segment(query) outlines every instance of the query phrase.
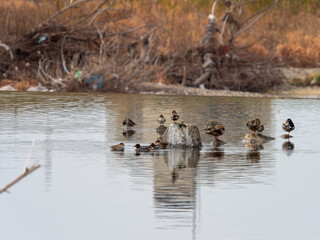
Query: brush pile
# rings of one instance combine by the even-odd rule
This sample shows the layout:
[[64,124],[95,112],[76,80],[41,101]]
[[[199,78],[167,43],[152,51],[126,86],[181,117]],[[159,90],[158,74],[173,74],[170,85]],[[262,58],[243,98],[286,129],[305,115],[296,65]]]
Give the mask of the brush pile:
[[144,62],[157,62],[157,56],[154,48],[149,45],[154,38],[153,32],[158,26],[144,26],[132,27],[127,25],[126,20],[131,16],[129,11],[111,9],[116,1],[92,1],[80,0],[57,12],[46,21],[29,32],[6,43],[2,43],[0,47],[0,79],[9,79],[20,80],[24,78],[31,79],[38,79],[41,84],[49,88],[59,91],[78,91],[82,89],[92,88],[96,90],[107,91],[121,91],[139,81],[150,81],[152,72]]
[[216,20],[214,14],[215,1],[209,21],[199,46],[181,52],[172,50],[164,54],[159,51],[161,40],[165,35],[161,25],[147,24],[137,26],[128,21],[134,13],[124,8],[114,8],[116,0],[79,0],[54,13],[50,18],[28,32],[0,44],[0,81],[7,79],[18,81],[25,79],[35,79],[47,88],[59,91],[79,91],[88,90],[130,92],[139,91],[139,82],[155,82],[164,78],[165,82],[197,87],[202,85],[210,89],[224,89],[261,92],[281,83],[283,78],[282,73],[276,70],[277,65],[272,56],[268,58],[255,55],[248,50],[253,43],[243,46],[237,46],[236,40],[238,36],[246,31],[273,6],[263,10],[242,21],[240,14],[235,17],[235,12],[241,12],[243,5],[235,5],[227,1],[221,1],[226,7],[226,11],[220,19]]

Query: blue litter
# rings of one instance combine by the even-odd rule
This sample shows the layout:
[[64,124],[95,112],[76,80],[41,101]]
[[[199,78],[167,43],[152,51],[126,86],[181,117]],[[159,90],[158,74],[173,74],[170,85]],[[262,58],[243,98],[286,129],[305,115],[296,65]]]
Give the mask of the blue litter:
[[45,34],[39,37],[38,42],[39,43],[41,43],[47,39],[48,33],[45,33]]
[[101,88],[102,88],[103,84],[103,79],[101,74],[100,73],[96,75],[95,75],[91,78],[87,78],[86,81],[86,83],[95,83],[92,85],[92,89],[96,91],[97,90]]

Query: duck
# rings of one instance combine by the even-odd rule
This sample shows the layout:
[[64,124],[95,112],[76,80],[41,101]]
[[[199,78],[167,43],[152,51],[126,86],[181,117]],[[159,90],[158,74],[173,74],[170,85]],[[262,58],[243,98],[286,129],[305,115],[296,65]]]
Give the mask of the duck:
[[187,125],[183,122],[182,121],[179,125],[180,128],[185,127],[187,127]]
[[171,118],[174,122],[178,120],[180,116],[179,116],[175,110],[174,111],[173,109]]
[[215,136],[214,137],[217,141],[221,141],[218,137],[223,135],[225,131],[225,129],[224,125],[216,125],[210,128],[206,128],[206,129],[205,133],[211,135]]
[[261,123],[260,119],[256,118],[256,119],[251,120],[247,122],[247,126],[250,130],[254,132],[253,134],[255,135],[256,131],[258,131],[258,130],[262,132],[264,129],[263,125]]
[[289,133],[295,129],[295,126],[293,122],[289,117],[284,123],[283,121],[282,127],[284,131],[288,132],[288,136],[291,134]]
[[132,119],[126,118],[127,119],[123,120],[123,125],[127,125],[127,129],[129,129],[137,124],[131,120]]
[[151,143],[150,147],[152,151],[153,150],[159,150],[160,149],[160,145],[155,145],[155,143]]
[[257,130],[257,132],[261,133],[264,129],[264,125],[260,125],[260,126]]
[[124,147],[125,147],[124,143],[121,143],[116,145],[110,146],[112,152],[113,151],[124,151]]
[[143,152],[150,152],[151,148],[150,146],[142,146],[139,144],[137,144],[133,147],[137,148],[135,149],[136,153]]
[[217,125],[223,125],[218,122],[214,120],[210,120],[204,128],[205,131],[210,130],[210,128],[211,128]]
[[166,149],[166,148],[168,144],[166,143],[164,143],[159,140],[158,139],[155,143],[156,146],[159,146],[160,149]]
[[162,113],[158,118],[157,121],[160,125],[163,125],[166,121],[165,117],[164,117]]

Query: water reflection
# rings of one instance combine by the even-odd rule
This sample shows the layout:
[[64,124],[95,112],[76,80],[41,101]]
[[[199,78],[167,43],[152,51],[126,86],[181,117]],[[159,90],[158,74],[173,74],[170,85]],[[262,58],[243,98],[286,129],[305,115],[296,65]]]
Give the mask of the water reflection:
[[[284,157],[284,151],[289,155],[293,153],[295,158],[302,157],[317,158],[316,141],[310,141],[311,129],[306,129],[309,133],[304,135],[302,128],[297,128],[297,150],[292,142],[283,140],[265,143],[264,145],[243,145],[241,140],[247,131],[246,122],[253,117],[260,117],[267,127],[265,131],[267,135],[280,135],[281,126],[277,127],[276,111],[270,112],[270,99],[260,99],[163,96],[152,95],[148,96],[107,94],[103,95],[67,95],[62,94],[44,95],[17,93],[17,97],[0,98],[1,127],[0,176],[1,183],[12,179],[5,175],[11,169],[18,170],[25,162],[25,156],[29,149],[32,138],[37,138],[34,158],[42,161],[44,168],[24,182],[25,188],[16,188],[1,209],[16,218],[22,216],[24,223],[29,214],[21,215],[21,196],[34,205],[36,220],[43,216],[38,206],[52,199],[52,212],[45,227],[54,225],[58,228],[66,225],[66,233],[72,235],[69,231],[72,226],[87,225],[78,218],[72,219],[73,214],[68,214],[68,209],[78,206],[80,211],[88,202],[97,201],[97,205],[91,207],[84,218],[98,219],[101,224],[84,228],[88,237],[94,232],[111,240],[115,235],[105,232],[105,223],[121,226],[126,230],[145,225],[148,233],[156,239],[163,239],[157,235],[162,229],[172,230],[172,238],[190,239],[190,228],[204,227],[203,221],[213,221],[219,217],[224,218],[216,209],[226,209],[233,204],[234,209],[243,211],[243,216],[251,215],[264,222],[263,214],[255,214],[254,204],[242,204],[248,199],[254,201],[258,191],[272,192],[276,188],[264,187],[279,184],[274,179],[278,160]],[[166,117],[174,109],[181,113],[181,121],[193,123],[200,127],[204,125],[209,119],[216,118],[225,123],[227,130],[223,138],[227,141],[226,145],[210,144],[212,137],[201,133],[204,147],[200,151],[196,149],[163,149],[135,156],[133,145],[139,143],[146,146],[161,136],[162,132],[156,120],[158,115],[165,110]],[[231,211],[221,222],[222,228],[232,232],[228,223],[231,218],[243,222],[241,217]],[[130,117],[138,124],[132,132],[126,131],[122,124],[123,117]],[[11,227],[13,231],[24,232],[25,228],[19,223],[10,225],[5,219],[1,223],[6,229]],[[109,146],[124,141],[126,148],[124,152],[110,152]],[[61,212],[63,217],[69,218],[70,224],[61,223],[54,218],[56,212]],[[274,109],[295,109],[298,104],[278,104]],[[242,234],[238,239],[248,239],[254,228],[243,226],[247,234]],[[30,189],[35,192],[37,185],[45,186],[44,190],[52,190],[40,192],[37,196],[29,194]],[[41,236],[54,239],[55,228],[51,227],[52,232],[40,231]],[[65,197],[66,191],[77,197],[77,201]],[[260,198],[261,204],[270,205],[269,198]],[[125,231],[121,231],[123,240],[131,236]],[[318,113],[318,101],[312,105],[315,110],[309,109]],[[68,202],[63,205],[57,204],[62,197]],[[127,216],[127,224],[123,224],[123,216]],[[270,217],[279,217],[276,210]],[[212,237],[203,233],[203,240]],[[308,153],[299,151],[301,149],[311,149]],[[316,126],[316,118],[309,119]],[[85,187],[91,194],[81,191]],[[181,236],[176,233],[179,229],[183,232]],[[285,193],[287,189],[281,189],[281,193]],[[14,203],[8,202],[17,197]],[[304,119],[307,115],[299,113]],[[288,162],[295,165],[298,161]],[[226,204],[226,195],[230,196]],[[138,211],[143,207],[147,211]],[[310,104],[305,104],[302,110]],[[279,200],[287,198],[283,196]]]
[[123,136],[126,138],[128,138],[132,137],[135,133],[137,131],[133,130],[127,130],[123,132]]
[[160,125],[160,126],[156,128],[156,132],[161,136],[162,136],[167,128],[168,127],[163,126],[165,125]]
[[259,163],[261,158],[261,155],[260,150],[264,149],[263,144],[260,143],[258,144],[245,143],[245,146],[248,150],[246,154],[246,158],[249,164],[250,163]]
[[291,141],[287,141],[283,143],[282,146],[282,150],[284,150],[287,154],[287,156],[290,156],[293,152],[295,147],[294,143],[291,142]]
[[163,218],[175,220],[175,223],[182,226],[191,223],[190,219],[192,215],[188,215],[187,212],[191,213],[191,210],[195,208],[196,184],[195,180],[196,176],[196,167],[199,161],[200,155],[199,149],[167,149],[164,153],[164,161],[158,161],[155,166],[154,187],[154,196],[156,211],[158,218],[163,219]]
[[214,146],[214,148],[210,149],[209,148],[205,154],[205,157],[208,158],[214,158],[214,160],[221,161],[223,160],[225,155],[224,150],[221,146],[222,145],[218,145]]

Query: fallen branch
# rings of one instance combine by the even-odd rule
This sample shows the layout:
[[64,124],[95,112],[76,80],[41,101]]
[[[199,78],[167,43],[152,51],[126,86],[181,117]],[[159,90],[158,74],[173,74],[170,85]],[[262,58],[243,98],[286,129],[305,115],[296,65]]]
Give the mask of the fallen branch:
[[33,142],[29,152],[28,158],[26,162],[26,166],[25,167],[24,172],[11,182],[1,189],[0,190],[0,195],[3,192],[7,191],[8,187],[9,188],[19,181],[32,172],[37,169],[42,165],[36,163],[38,163],[38,161],[37,161],[29,167],[27,166],[30,160],[33,147],[34,147],[34,139]]

